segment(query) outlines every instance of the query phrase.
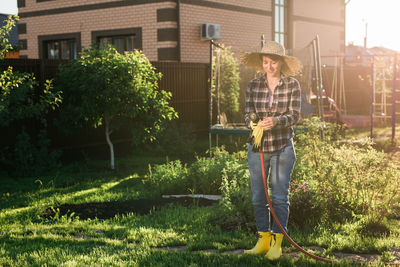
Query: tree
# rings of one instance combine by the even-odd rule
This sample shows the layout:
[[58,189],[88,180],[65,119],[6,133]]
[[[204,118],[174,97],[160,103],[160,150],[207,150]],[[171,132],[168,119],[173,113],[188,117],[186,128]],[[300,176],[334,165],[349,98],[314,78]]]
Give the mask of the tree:
[[11,31],[11,29],[15,26],[16,22],[19,18],[17,15],[11,16],[12,15],[8,16],[7,20],[3,21],[6,23],[0,29],[0,59],[3,59],[8,51],[12,49],[11,43],[10,45],[9,43],[8,36]]
[[61,66],[56,84],[64,93],[64,98],[60,114],[62,129],[72,130],[87,124],[92,127],[104,126],[105,136],[110,152],[111,169],[114,169],[114,148],[110,136],[112,132],[120,128],[123,124],[128,125],[131,131],[134,145],[146,140],[154,141],[157,133],[162,129],[164,121],[174,119],[177,115],[173,108],[168,105],[172,94],[158,89],[158,84],[161,74],[156,72],[154,68],[142,52],[136,51],[120,54],[111,46],[100,48],[92,45],[91,49],[85,49],[78,60],[72,61],[65,65]]
[[221,45],[221,48],[218,48],[216,55],[213,59],[213,65],[214,71],[218,74],[216,78],[217,81],[213,81],[214,98],[215,96],[216,84],[218,84],[220,111],[225,112],[228,118],[232,119],[239,110],[239,100],[240,88],[239,83],[240,79],[239,72],[239,65],[238,61],[234,56],[233,52],[227,47]]
[[[47,138],[47,123],[46,116],[51,109],[55,109],[61,101],[61,92],[54,92],[51,81],[46,81],[43,86],[39,85],[33,74],[14,72],[11,66],[7,69],[0,73],[0,126],[5,127],[12,125],[13,128],[17,129],[16,142],[9,147],[3,148],[0,152],[0,162],[4,165],[11,165],[14,170],[14,174],[23,176],[27,175],[31,175],[38,171],[43,171],[49,166],[53,166],[59,152],[54,153],[47,151],[51,141]],[[7,22],[0,30],[0,57],[3,58],[10,48],[7,37],[11,29],[18,17],[9,16]],[[40,128],[36,137],[31,133],[26,133],[25,121],[36,121]]]

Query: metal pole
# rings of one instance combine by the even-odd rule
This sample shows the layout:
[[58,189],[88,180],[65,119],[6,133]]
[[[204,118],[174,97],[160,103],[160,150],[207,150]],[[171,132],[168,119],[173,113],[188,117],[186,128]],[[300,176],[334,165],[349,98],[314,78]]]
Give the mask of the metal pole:
[[[322,124],[324,123],[323,112],[322,104],[321,75],[320,61],[319,48],[318,49],[319,43],[318,39],[319,41],[318,34],[315,39],[313,41],[313,50],[314,62],[315,72],[317,92],[316,91],[317,101],[318,115]],[[324,134],[323,127],[322,128],[321,126],[320,131],[321,138],[324,138]]]
[[209,55],[210,53],[209,62],[209,150],[210,158],[212,155],[211,149],[212,145],[212,136],[211,132],[212,122],[212,55],[213,57],[212,48],[213,48],[212,44],[212,40],[210,40],[209,45]]
[[375,90],[374,73],[374,56],[372,56],[371,69],[371,98],[370,115],[370,137],[372,140],[373,136],[373,123],[374,105],[374,96]]
[[322,88],[323,90],[322,81],[321,63],[320,52],[319,41],[319,37],[317,34],[316,39],[316,50],[317,68],[317,73],[318,81],[317,79],[318,85],[318,91],[320,102],[320,107],[319,105],[320,111],[321,121],[324,122],[324,111],[323,107]]
[[396,116],[396,106],[397,94],[396,96],[397,86],[397,54],[394,55],[393,75],[393,79],[392,98],[392,142],[394,142],[395,134]]
[[[317,87],[316,89],[318,92],[318,81],[317,68],[316,51],[316,43],[315,38],[312,42],[313,51],[314,67],[315,71],[316,87]],[[320,109],[319,105],[320,105],[319,99],[319,95],[317,91],[316,93],[317,101],[318,117],[320,117]]]

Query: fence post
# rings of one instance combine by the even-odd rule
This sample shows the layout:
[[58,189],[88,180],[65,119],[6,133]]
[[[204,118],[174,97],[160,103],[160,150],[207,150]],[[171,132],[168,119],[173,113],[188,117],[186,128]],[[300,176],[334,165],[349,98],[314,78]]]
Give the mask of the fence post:
[[397,86],[397,54],[394,55],[393,75],[393,79],[392,98],[392,142],[394,142],[395,135],[396,117],[396,106],[397,94],[396,96]]
[[208,128],[209,134],[209,150],[210,158],[212,155],[211,149],[212,145],[212,137],[211,133],[212,121],[212,63],[213,51],[213,47],[212,40],[210,40],[209,45],[209,50],[210,55],[209,62],[209,130]]

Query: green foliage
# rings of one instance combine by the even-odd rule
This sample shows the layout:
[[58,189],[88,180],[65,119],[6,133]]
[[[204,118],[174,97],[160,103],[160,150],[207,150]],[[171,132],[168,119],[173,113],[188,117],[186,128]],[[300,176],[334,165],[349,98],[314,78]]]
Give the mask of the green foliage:
[[60,67],[59,75],[56,82],[57,87],[64,91],[64,100],[61,109],[61,128],[65,130],[72,130],[87,125],[94,127],[109,123],[110,131],[118,129],[123,124],[128,125],[133,134],[133,143],[139,143],[145,140],[154,140],[157,133],[161,130],[164,121],[171,120],[177,116],[175,111],[168,105],[171,94],[158,89],[158,84],[161,74],[156,72],[154,68],[142,52],[138,51],[130,52],[123,55],[118,53],[115,48],[108,46],[100,49],[93,46],[88,50],[84,50],[80,58]]
[[188,167],[182,164],[180,160],[173,161],[153,167],[149,167],[149,178],[147,182],[152,185],[158,188],[160,194],[164,194],[168,193],[179,194],[195,193],[196,194],[221,194],[221,185],[224,174],[231,176],[228,166],[236,164],[239,160],[243,165],[243,153],[230,154],[223,149],[217,148],[213,152],[213,157],[200,157]]
[[0,28],[0,59],[3,59],[6,55],[7,52],[12,49],[12,47],[9,43],[8,36],[13,27],[15,27],[16,21],[20,20],[18,19],[20,18],[16,15],[10,16],[12,15],[8,16],[7,20],[4,21],[5,23],[6,24],[1,27]]
[[[29,178],[23,180],[6,178],[0,188],[0,266],[85,265],[129,266],[228,266],[356,266],[359,262],[340,259],[344,253],[367,253],[377,255],[370,258],[374,262],[362,263],[369,266],[385,266],[381,261],[394,261],[391,250],[394,256],[399,243],[400,223],[398,219],[388,221],[386,225],[391,234],[377,236],[360,234],[359,230],[376,230],[376,226],[368,223],[351,222],[335,223],[330,229],[322,225],[306,230],[300,230],[290,226],[290,235],[299,245],[315,251],[321,246],[325,251],[318,255],[328,257],[339,257],[337,264],[323,264],[303,255],[287,256],[294,251],[286,241],[282,244],[287,255],[272,263],[262,256],[236,255],[237,251],[250,248],[256,243],[256,237],[248,233],[246,228],[227,229],[213,225],[216,217],[222,218],[227,214],[242,221],[247,219],[234,217],[236,211],[223,212],[215,206],[182,206],[175,204],[154,208],[149,214],[125,213],[106,220],[77,218],[72,210],[65,215],[54,208],[53,216],[47,219],[36,219],[46,210],[60,204],[104,202],[119,200],[147,198],[153,194],[154,189],[141,181],[148,179],[136,173],[138,165],[146,165],[145,162],[155,163],[151,157],[144,160],[143,155],[138,155],[138,159],[134,161],[129,176],[117,175],[113,172],[95,169],[86,172],[72,173],[61,167],[54,175]],[[240,179],[242,168],[234,162],[229,162],[227,169],[232,169],[232,174],[227,173],[227,177],[238,174],[236,179]],[[236,188],[233,192],[246,185],[247,173],[239,184],[226,183],[226,187]],[[251,204],[242,203],[249,213],[252,209]],[[246,154],[234,155],[237,160],[243,160]],[[381,255],[381,260],[374,261]],[[248,223],[254,223],[251,218]]]
[[[340,200],[321,184],[317,185],[311,181],[310,182],[304,181],[297,182],[296,180],[291,180],[290,187],[290,212],[289,223],[295,225],[299,228],[310,228],[322,224],[329,227],[332,223],[339,222],[343,222],[351,218],[351,209],[338,201]],[[307,213],[307,217],[303,215]]]
[[232,119],[239,110],[239,100],[240,88],[239,83],[240,79],[239,72],[239,63],[232,52],[229,47],[224,47],[223,44],[221,49],[217,50],[217,54],[220,53],[218,62],[218,54],[213,58],[213,64],[214,72],[218,69],[220,77],[216,77],[217,81],[213,81],[213,92],[215,101],[217,101],[216,96],[216,83],[220,84],[219,85],[220,111],[225,112],[228,118]]
[[12,67],[10,67],[2,73],[1,72],[0,79],[1,92],[0,99],[0,126],[9,126],[11,123],[27,119],[35,119],[39,121],[43,124],[46,124],[45,116],[51,109],[55,109],[61,101],[61,92],[54,92],[51,81],[46,81],[43,89],[38,89],[39,85],[35,78],[32,74],[13,72]]
[[[55,109],[61,101],[61,92],[54,92],[51,81],[46,81],[42,89],[32,74],[13,72],[12,66],[0,74],[0,126],[5,127],[13,126],[18,131],[16,143],[8,147],[4,148],[0,151],[0,164],[9,168],[14,175],[19,176],[35,175],[44,171],[48,168],[56,167],[59,155],[58,151],[49,152],[50,141],[47,137],[46,126],[47,128],[47,120],[46,116],[51,109]],[[0,29],[0,57],[4,57],[7,52],[10,48],[6,37],[18,18],[18,17],[9,17],[7,24]],[[40,128],[36,136],[25,131],[24,123],[28,121],[39,122]]]
[[229,229],[242,228],[248,230],[254,227],[254,217],[252,205],[250,185],[249,184],[249,176],[247,164],[245,162],[235,161],[228,161],[222,172],[222,177],[221,188],[222,198],[219,203],[220,210],[218,218],[213,222],[225,229]]
[[188,124],[178,124],[176,120],[166,123],[165,127],[159,133],[156,140],[152,143],[149,144],[147,148],[155,153],[168,156],[180,156],[193,155],[195,149],[194,147],[196,138],[193,133],[194,126]]
[[166,194],[172,194],[187,193],[186,181],[188,174],[188,170],[186,165],[182,164],[180,160],[175,160],[165,164],[157,165],[153,168],[149,163],[149,176],[147,182],[151,185],[158,191],[159,195]]
[[[330,124],[324,126],[324,139],[320,134],[321,125],[316,117],[311,120],[304,120],[303,126],[305,130],[297,134],[296,147],[297,159],[290,186],[290,223],[300,228],[308,228],[320,225],[331,227],[336,223],[343,223],[363,216],[371,225],[379,225],[392,211],[399,196],[398,190],[399,182],[398,171],[386,155],[373,149],[370,144],[342,144],[333,140],[339,138],[341,134],[341,127]],[[226,228],[251,228],[253,223],[251,197],[249,186],[246,157],[245,152],[230,154],[223,149],[216,148],[212,158],[206,157],[200,157],[188,167],[184,166],[178,161],[173,164],[169,163],[158,167],[156,171],[152,171],[152,180],[153,186],[163,188],[168,186],[168,193],[181,194],[190,193],[221,194],[219,217],[215,220],[216,224]],[[167,191],[160,190],[160,195]]]
[[190,166],[188,179],[191,190],[196,193],[215,194],[221,194],[221,186],[223,177],[223,173],[226,169],[228,165],[238,161],[242,154],[241,153],[233,154],[228,153],[223,147],[221,148],[216,147],[212,152],[213,157],[198,157],[196,161]]
[[[21,133],[19,133],[17,137],[17,141],[14,147],[13,160],[10,164],[15,166],[13,173],[12,171],[13,176],[22,177],[37,175],[43,173],[47,170],[50,170],[59,167],[60,165],[58,161],[60,157],[61,153],[59,150],[49,151],[50,139],[48,139],[46,130],[43,129],[39,131],[34,142],[29,134],[23,129]],[[2,159],[6,161],[6,157]]]
[[311,191],[308,196],[303,194],[304,201],[311,201],[317,207],[331,204],[326,200],[321,192],[321,188],[330,194],[333,203],[330,212],[334,211],[338,219],[347,218],[349,213],[364,215],[368,218],[377,222],[381,221],[390,213],[399,194],[398,190],[400,181],[397,169],[385,154],[375,150],[370,142],[359,144],[332,142],[328,134],[324,140],[320,138],[317,118],[303,121],[308,130],[298,135],[296,144],[297,150],[297,161],[292,178],[302,185],[308,182],[309,187],[306,191]]
[[[24,176],[33,175],[44,172],[49,168],[58,166],[57,161],[60,155],[60,151],[49,151],[50,141],[47,137],[46,126],[47,128],[47,115],[49,111],[56,108],[61,101],[61,97],[60,92],[54,92],[51,81],[46,81],[42,90],[32,74],[13,72],[11,67],[10,67],[0,75],[0,84],[1,88],[0,103],[0,126],[6,127],[11,126],[18,130],[16,143],[8,147],[4,148],[0,151],[0,163],[10,169],[11,173],[16,176]],[[25,131],[24,125],[27,121],[38,122],[40,128],[37,134]]]

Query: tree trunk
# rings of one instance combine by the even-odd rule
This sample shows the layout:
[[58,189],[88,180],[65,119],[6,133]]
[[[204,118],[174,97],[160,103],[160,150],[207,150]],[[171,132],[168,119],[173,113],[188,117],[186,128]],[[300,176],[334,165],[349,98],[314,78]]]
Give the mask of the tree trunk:
[[113,145],[111,141],[110,136],[112,132],[112,130],[110,130],[110,119],[106,118],[105,121],[105,133],[106,139],[110,149],[111,168],[113,170],[115,169],[114,158],[114,150]]

